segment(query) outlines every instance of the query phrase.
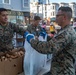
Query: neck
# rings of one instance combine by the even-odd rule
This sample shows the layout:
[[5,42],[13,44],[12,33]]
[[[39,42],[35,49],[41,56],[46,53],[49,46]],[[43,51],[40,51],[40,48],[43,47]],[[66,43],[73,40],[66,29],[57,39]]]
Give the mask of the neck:
[[32,24],[34,27],[38,26],[34,24],[34,23]]
[[8,24],[6,23],[1,23],[0,21],[0,23],[2,26],[6,26]]
[[67,21],[66,23],[65,21],[61,27],[63,28],[67,26],[68,25],[70,25],[70,21]]

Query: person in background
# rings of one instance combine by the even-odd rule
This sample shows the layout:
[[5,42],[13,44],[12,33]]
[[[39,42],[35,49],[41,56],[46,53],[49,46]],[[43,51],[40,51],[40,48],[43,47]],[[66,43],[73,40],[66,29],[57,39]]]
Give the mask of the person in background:
[[[27,26],[27,30],[28,32],[33,34],[38,37],[39,37],[40,34],[41,36],[44,35],[43,38],[45,38],[45,34],[49,34],[46,32],[46,25],[39,25],[39,23],[41,20],[42,19],[38,16],[34,16],[34,18],[32,24],[28,24]],[[49,35],[48,37],[47,35],[47,41],[51,39],[53,37]]]
[[42,28],[46,28],[46,24],[45,22],[42,24]]
[[27,27],[27,31],[30,33],[34,34],[35,36],[39,36],[40,32],[44,30],[43,29],[39,24],[39,23],[41,20],[42,19],[38,16],[34,16],[34,18],[32,24],[28,24]]
[[20,24],[16,24],[9,22],[8,21],[8,14],[9,14],[7,9],[3,8],[0,8],[0,50],[1,52],[5,52],[13,49],[14,47],[12,41],[14,34],[14,32],[21,34],[19,35],[24,35],[24,33],[26,30],[27,29],[23,29],[25,28],[19,25]]
[[[26,37],[24,36],[25,38],[24,48],[25,48],[26,52],[24,56],[24,73],[25,75],[30,75],[30,74],[32,75],[35,75],[37,73],[37,71],[40,71],[38,69],[41,69],[42,68],[41,63],[42,65],[45,65],[45,62],[46,60],[45,59],[46,56],[45,55],[41,54],[36,51],[32,51],[35,50],[30,45],[26,39]],[[32,23],[27,25],[27,32],[28,32],[35,35],[38,39],[42,41],[46,41],[47,40],[47,37],[44,36],[40,36],[41,33],[43,32],[45,35],[46,31],[45,28],[44,28],[40,25],[40,22],[41,22],[41,17],[40,16],[34,16]],[[40,61],[37,61],[37,57],[38,59],[41,59],[41,62]],[[36,62],[40,63],[40,65],[39,64],[37,65]],[[30,69],[33,69],[31,72]],[[35,69],[35,72],[33,73],[34,70]],[[35,55],[35,56],[32,56],[32,55]],[[30,59],[32,59],[31,61]],[[31,65],[29,65],[30,63]],[[31,48],[29,49],[29,48]],[[38,56],[39,55],[39,57]],[[29,68],[27,69],[27,68]],[[25,34],[26,35],[26,34]],[[30,53],[31,52],[31,53]],[[30,54],[29,54],[30,53]],[[32,56],[32,57],[31,56]],[[32,64],[31,63],[32,63]],[[37,67],[38,67],[38,68]],[[32,74],[31,74],[32,73]]]
[[40,41],[37,39],[35,39],[35,37],[32,33],[32,35],[28,33],[27,36],[25,35],[27,40],[31,45],[34,49],[40,53],[47,54],[53,54],[52,59],[50,72],[47,74],[43,74],[46,75],[75,75],[75,70],[74,65],[75,59],[76,55],[75,57],[76,51],[76,33],[74,29],[70,24],[70,21],[72,17],[72,9],[69,7],[60,7],[58,10],[57,14],[56,15],[56,21],[58,24],[59,25],[60,25],[62,29],[50,40],[45,42]]
[[48,34],[51,38],[55,36],[53,35],[57,32],[55,32],[55,27],[53,23],[54,22],[51,22],[50,27],[49,34]]
[[50,27],[50,33],[54,35],[55,33],[55,27],[53,23],[54,22],[51,22]]
[[73,26],[76,32],[76,18],[74,18],[73,21]]

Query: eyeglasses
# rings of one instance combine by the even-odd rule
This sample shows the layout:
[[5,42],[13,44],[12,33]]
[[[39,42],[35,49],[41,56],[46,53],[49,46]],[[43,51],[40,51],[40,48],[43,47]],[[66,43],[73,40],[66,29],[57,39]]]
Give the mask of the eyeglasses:
[[56,17],[63,16],[65,15],[63,14],[60,14],[56,15]]

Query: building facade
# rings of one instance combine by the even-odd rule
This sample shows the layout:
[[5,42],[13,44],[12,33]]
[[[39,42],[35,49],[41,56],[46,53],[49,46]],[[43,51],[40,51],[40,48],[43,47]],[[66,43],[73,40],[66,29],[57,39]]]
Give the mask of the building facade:
[[69,2],[69,5],[72,9],[73,14],[71,15],[74,17],[76,17],[76,3],[75,2],[71,2],[70,4]]
[[[41,16],[43,19],[46,18],[55,18],[56,17],[56,13],[57,13],[59,7],[64,6],[66,7],[67,6],[71,7],[73,12],[73,17],[76,17],[76,3],[75,2],[67,3],[62,2],[60,3],[53,3],[43,4],[36,2],[33,4],[33,1],[30,5],[30,13]],[[42,0],[40,0],[40,1],[41,1]]]
[[5,8],[9,10],[8,13],[9,11],[9,21],[11,22],[18,23],[22,23],[26,22],[27,19],[25,18],[28,17],[29,19],[30,13],[30,3],[29,5],[30,1],[31,0],[0,0],[0,8]]

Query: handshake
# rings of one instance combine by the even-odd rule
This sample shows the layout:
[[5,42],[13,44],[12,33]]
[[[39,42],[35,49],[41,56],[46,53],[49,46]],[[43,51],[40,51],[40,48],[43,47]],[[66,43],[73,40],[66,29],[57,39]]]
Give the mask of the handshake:
[[[26,32],[25,31],[24,36],[29,43],[30,43],[31,38],[32,39],[36,39],[35,38],[34,34],[28,33],[30,32]],[[40,37],[41,35],[44,39],[47,34],[45,33],[47,32],[40,32]]]

